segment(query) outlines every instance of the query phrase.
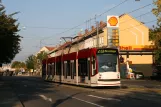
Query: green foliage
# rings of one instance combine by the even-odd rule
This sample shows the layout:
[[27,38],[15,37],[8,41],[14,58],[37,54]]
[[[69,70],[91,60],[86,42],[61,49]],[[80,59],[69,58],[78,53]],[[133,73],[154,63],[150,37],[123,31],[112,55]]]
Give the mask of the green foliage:
[[155,51],[156,55],[155,56],[155,63],[157,64],[161,64],[161,49],[159,49]]
[[154,41],[156,49],[157,47],[157,50],[160,46],[161,48],[161,26],[157,27],[153,27],[153,29],[150,29],[149,34],[149,39],[153,41]]
[[21,68],[26,69],[26,64],[23,62],[18,61],[14,61],[11,66],[11,68],[15,68],[16,72],[19,72]]
[[30,55],[27,59],[26,61],[26,65],[27,69],[35,69],[36,57],[34,55]]
[[36,58],[40,60],[41,63],[42,61],[42,60],[47,58],[47,53],[45,51],[41,51],[43,52],[38,53]]
[[155,6],[152,10],[153,14],[157,17],[157,27],[153,27],[153,29],[150,29],[149,34],[149,39],[153,41],[155,44],[155,49],[156,47],[155,54],[156,52],[155,57],[155,63],[157,64],[161,64],[161,0],[152,0],[155,2],[153,2]]
[[152,0],[155,2],[153,2],[156,7],[152,9],[153,14],[156,15],[157,19],[158,19],[158,23],[156,24],[160,25],[161,19],[161,0]]
[[26,63],[27,69],[35,69],[40,67],[41,66],[41,62],[42,60],[47,58],[47,53],[43,51],[39,53],[38,52],[37,56],[31,55],[27,58]]
[[18,28],[19,24],[15,24],[17,23],[17,20],[12,17],[14,15],[18,13],[9,14],[11,15],[6,15],[6,11],[4,11],[4,8],[0,8],[0,48],[2,51],[0,53],[0,63],[10,63],[12,61],[16,54],[18,54],[20,50],[20,43],[21,39],[20,41],[21,36],[20,36],[16,33],[20,30]]
[[11,68],[24,68],[25,69],[26,68],[26,64],[24,62],[14,61],[11,66]]

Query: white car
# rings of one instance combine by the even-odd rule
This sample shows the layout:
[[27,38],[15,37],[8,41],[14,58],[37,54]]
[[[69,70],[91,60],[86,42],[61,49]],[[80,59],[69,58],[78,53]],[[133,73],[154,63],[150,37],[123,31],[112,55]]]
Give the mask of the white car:
[[22,72],[19,72],[18,75],[22,75]]

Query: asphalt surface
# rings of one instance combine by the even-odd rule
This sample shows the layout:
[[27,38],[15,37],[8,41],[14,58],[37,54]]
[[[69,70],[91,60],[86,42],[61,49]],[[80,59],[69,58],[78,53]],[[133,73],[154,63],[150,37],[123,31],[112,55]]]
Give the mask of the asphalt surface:
[[127,86],[129,86],[134,87],[134,86],[148,88],[161,88],[161,81],[151,80],[129,80],[123,79],[125,80],[121,80],[122,84],[122,85]]
[[[143,100],[131,97],[133,93],[126,94],[118,95],[118,93],[123,93],[123,90],[117,89],[94,89],[90,88],[90,89],[81,88],[73,86],[69,86],[55,83],[48,82],[44,82],[40,77],[5,77],[5,81],[10,84],[14,92],[15,92],[23,107],[129,107],[149,107],[153,106],[157,107],[161,107],[161,103],[160,103],[153,101],[149,101],[148,98]],[[99,91],[103,90],[106,90],[106,93],[101,93],[96,91],[99,90]],[[140,95],[143,93],[134,93],[133,94],[138,95],[136,94]],[[117,94],[113,93],[117,91]]]

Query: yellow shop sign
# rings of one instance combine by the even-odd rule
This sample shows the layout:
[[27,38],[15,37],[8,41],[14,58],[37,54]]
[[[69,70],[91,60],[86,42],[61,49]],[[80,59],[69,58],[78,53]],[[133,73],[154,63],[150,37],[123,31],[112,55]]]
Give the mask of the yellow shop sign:
[[134,45],[132,46],[120,46],[120,50],[148,50],[146,49],[151,50],[155,49],[154,48],[154,46],[152,45],[143,45],[145,46],[141,45]]

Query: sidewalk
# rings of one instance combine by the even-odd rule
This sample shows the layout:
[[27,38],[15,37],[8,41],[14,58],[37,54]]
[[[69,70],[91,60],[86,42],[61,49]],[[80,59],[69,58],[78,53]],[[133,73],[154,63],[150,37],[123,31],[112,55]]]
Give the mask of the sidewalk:
[[11,88],[10,84],[6,82],[1,79],[0,80],[0,107],[23,107],[21,103],[18,99],[12,88]]

